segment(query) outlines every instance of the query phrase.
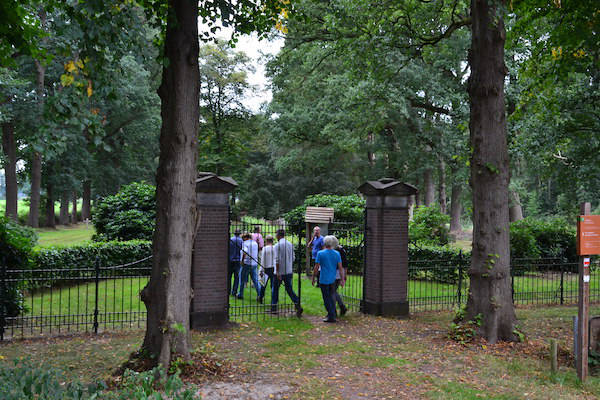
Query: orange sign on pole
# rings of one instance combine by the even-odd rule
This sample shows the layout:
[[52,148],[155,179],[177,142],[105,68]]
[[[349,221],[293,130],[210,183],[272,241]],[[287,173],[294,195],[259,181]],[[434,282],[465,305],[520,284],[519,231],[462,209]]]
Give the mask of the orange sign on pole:
[[577,224],[577,251],[578,255],[600,255],[600,215],[580,215]]

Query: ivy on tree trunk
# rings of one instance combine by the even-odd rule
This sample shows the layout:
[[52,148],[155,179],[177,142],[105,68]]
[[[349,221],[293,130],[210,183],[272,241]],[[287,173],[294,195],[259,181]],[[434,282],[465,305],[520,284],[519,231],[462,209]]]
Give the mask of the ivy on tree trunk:
[[199,103],[200,81],[198,60],[199,48],[197,19],[198,15],[198,3],[187,0],[172,0],[169,5],[164,53],[168,60],[163,69],[161,86],[158,91],[161,101],[162,125],[160,139],[160,155],[157,173],[157,219],[153,242],[153,266],[150,281],[142,292],[142,298],[147,308],[147,327],[142,349],[145,353],[155,356],[158,363],[167,367],[175,355],[189,359],[189,317],[191,294],[191,260],[195,213],[195,192],[197,135],[199,124]]
[[472,42],[469,57],[471,72],[469,80],[470,112],[470,141],[473,151],[471,159],[471,180],[473,203],[473,247],[469,272],[470,288],[467,306],[467,319],[473,319],[480,314],[482,322],[479,333],[491,343],[501,340],[515,340],[513,330],[516,319],[512,302],[510,271],[508,190],[509,178],[509,159],[507,145],[504,87],[506,68],[504,62],[505,29],[502,15],[505,2],[490,0],[471,0]]

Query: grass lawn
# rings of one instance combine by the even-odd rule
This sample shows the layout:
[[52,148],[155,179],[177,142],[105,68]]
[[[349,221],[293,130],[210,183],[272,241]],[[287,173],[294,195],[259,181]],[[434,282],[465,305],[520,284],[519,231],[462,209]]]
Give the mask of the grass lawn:
[[[197,351],[208,352],[221,359],[232,369],[221,378],[206,378],[200,385],[210,385],[217,381],[227,385],[244,382],[259,386],[265,382],[286,384],[289,389],[279,398],[298,399],[529,399],[592,399],[600,396],[600,377],[592,376],[584,385],[577,381],[571,358],[571,318],[577,312],[575,307],[553,307],[549,308],[517,308],[520,327],[529,336],[526,343],[492,345],[477,341],[466,345],[460,345],[447,339],[445,334],[451,318],[450,313],[422,313],[405,320],[389,319],[355,314],[342,318],[338,324],[323,324],[317,316],[242,323],[225,330],[192,333],[192,342]],[[107,378],[126,358],[128,354],[140,346],[144,334],[141,330],[94,336],[90,335],[62,338],[11,342],[0,346],[1,363],[11,363],[17,358],[27,357],[44,366],[54,366],[66,371],[67,375],[88,381]],[[559,346],[559,372],[553,375],[549,372],[548,343],[549,338],[557,339]],[[591,316],[600,313],[600,307],[592,307]]]
[[39,236],[38,243],[38,247],[61,246],[66,246],[70,245],[81,244],[91,240],[92,236],[95,232],[94,228],[92,224],[79,223],[75,225],[64,226],[60,225],[56,229],[48,228],[43,228],[35,229]]

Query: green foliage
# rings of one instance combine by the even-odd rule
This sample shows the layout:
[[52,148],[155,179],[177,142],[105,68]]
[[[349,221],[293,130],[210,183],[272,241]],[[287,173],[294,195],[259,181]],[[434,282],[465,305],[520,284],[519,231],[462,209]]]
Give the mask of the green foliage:
[[544,219],[526,218],[520,221],[512,222],[510,229],[511,253],[511,258],[557,258],[567,261],[573,262],[577,260],[576,247],[576,231],[574,224],[570,224],[565,220],[561,218]]
[[130,240],[134,239],[151,240],[154,232],[156,213],[155,186],[143,183],[133,183],[123,187],[116,195],[106,197],[95,207],[93,221],[97,232],[93,240]]
[[[27,269],[30,264],[30,254],[37,241],[37,236],[33,230],[19,225],[3,216],[0,216],[0,274],[5,273],[1,269],[12,270]],[[3,315],[10,317],[15,317],[25,311],[24,300],[20,285],[15,283],[8,283],[4,288],[4,293],[0,293],[0,305],[3,309]]]
[[470,253],[466,253],[454,247],[448,246],[431,246],[433,245],[420,246],[410,245],[408,251],[408,257],[411,267],[409,270],[409,279],[424,280],[452,284],[457,284],[459,281],[466,282],[470,259]]
[[431,245],[446,245],[449,241],[449,230],[448,225],[451,218],[447,215],[441,213],[438,207],[429,207],[421,206],[414,209],[413,219],[409,224],[409,238],[412,243]]
[[334,220],[341,222],[349,222],[362,223],[364,218],[364,213],[365,201],[357,195],[349,195],[345,196],[335,195],[318,194],[308,196],[305,200],[303,204],[284,214],[285,220],[291,225],[303,225],[305,213],[308,206],[319,207],[330,207],[334,208]]
[[[97,242],[87,244],[64,247],[52,247],[35,249],[32,254],[32,269],[55,269],[65,271],[60,273],[60,277],[67,279],[71,275],[76,276],[80,276],[81,272],[74,272],[69,275],[69,270],[75,268],[88,268],[92,271],[95,267],[96,260],[104,267],[119,265],[139,260],[148,257],[152,252],[152,242],[148,241],[133,240],[131,241],[125,241]],[[27,283],[29,289],[40,287],[44,282],[43,280],[32,280]],[[118,276],[120,273],[129,273],[130,271],[115,270],[111,272]],[[139,267],[150,264],[149,260],[144,264],[136,265]],[[53,282],[54,285],[61,279],[57,278]]]
[[481,325],[482,321],[482,314],[477,314],[473,320],[465,321],[466,310],[463,306],[457,310],[455,317],[451,323],[449,329],[447,336],[450,339],[464,345],[465,344],[471,342],[476,335],[478,329]]
[[3,400],[27,400],[32,399],[57,400],[81,400],[85,399],[122,400],[164,400],[168,399],[179,400],[199,399],[193,387],[184,388],[184,384],[177,373],[168,376],[161,367],[141,373],[126,370],[121,381],[117,387],[109,389],[103,381],[87,385],[82,384],[79,380],[67,379],[61,371],[45,366],[36,366],[30,360],[22,361],[16,360],[14,366],[0,365],[0,390]]

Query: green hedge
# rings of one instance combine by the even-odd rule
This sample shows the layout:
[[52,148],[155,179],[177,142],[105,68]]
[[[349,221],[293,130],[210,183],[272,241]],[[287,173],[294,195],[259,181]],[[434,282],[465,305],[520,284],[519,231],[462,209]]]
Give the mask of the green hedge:
[[317,207],[330,207],[334,208],[334,217],[335,221],[354,222],[362,224],[364,219],[364,214],[365,200],[356,194],[344,196],[338,195],[332,195],[318,194],[308,196],[305,200],[303,204],[284,214],[284,218],[289,225],[294,226],[298,225],[303,226],[305,213],[308,206]]
[[466,279],[470,262],[470,252],[465,252],[450,246],[410,245],[408,250],[409,266],[409,279],[416,279],[433,281],[442,283],[457,284],[460,276],[460,266],[462,266],[462,281]]
[[564,261],[573,262],[577,262],[576,245],[576,228],[574,223],[570,224],[565,220],[561,218],[557,218],[541,220],[529,217],[511,224],[510,229],[511,258],[558,258]]
[[[94,276],[95,260],[99,260],[101,267],[108,267],[133,262],[148,257],[152,252],[152,241],[134,240],[122,242],[117,241],[105,242],[100,242],[64,247],[52,247],[35,249],[32,253],[32,271],[41,270],[39,274],[34,274],[38,279],[48,275],[43,270],[50,269],[63,271],[53,273],[53,286],[60,282],[62,278]],[[123,269],[105,271],[102,275],[117,276],[125,274],[131,274],[131,270]],[[34,289],[47,285],[47,280],[33,280],[28,283],[28,289]],[[138,267],[151,266],[151,259],[135,266]],[[84,268],[91,269],[87,273],[80,270]]]

